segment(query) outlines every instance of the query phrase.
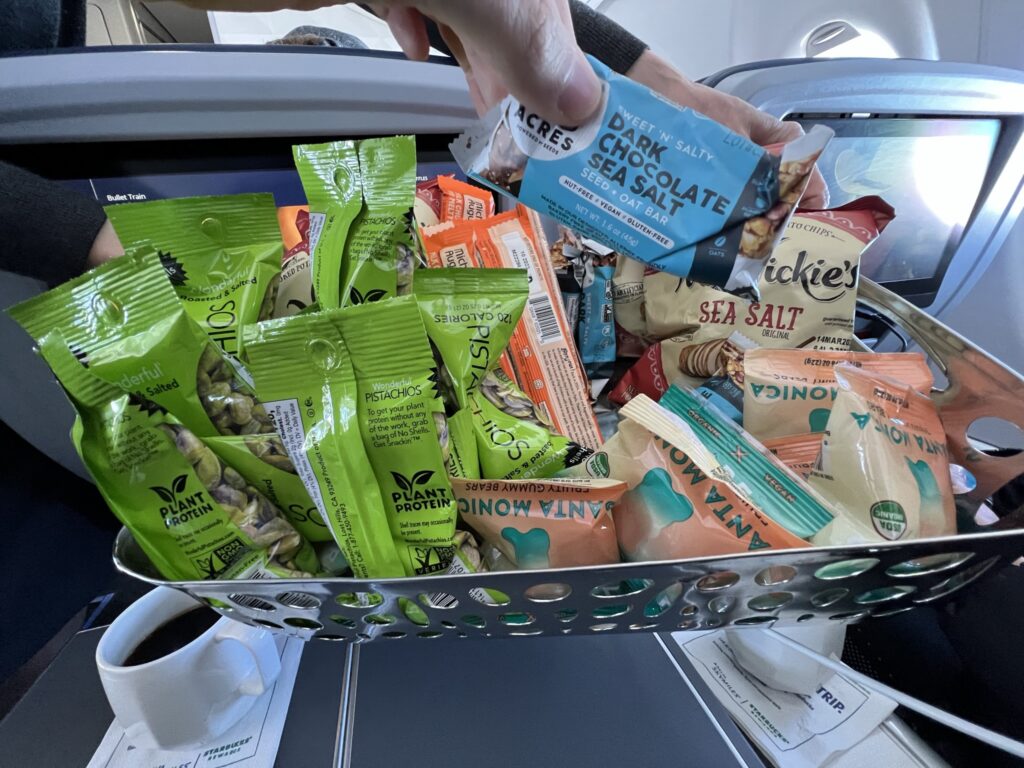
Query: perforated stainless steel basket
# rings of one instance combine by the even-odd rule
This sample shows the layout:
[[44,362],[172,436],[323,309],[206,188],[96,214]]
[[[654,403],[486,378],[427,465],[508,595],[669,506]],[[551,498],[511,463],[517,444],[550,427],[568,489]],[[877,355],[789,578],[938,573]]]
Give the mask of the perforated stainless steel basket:
[[[724,626],[758,626],[880,618],[945,599],[994,569],[1024,556],[1024,521],[1011,514],[990,532],[874,546],[812,548],[733,556],[540,571],[522,571],[384,580],[366,579],[203,581],[169,583],[161,580],[129,533],[122,529],[115,546],[114,561],[119,570],[145,581],[179,588],[229,617],[301,636],[356,642],[411,637],[430,639],[706,629]],[[993,416],[1024,425],[1024,379],[896,295],[863,279],[858,299],[902,329],[933,359],[949,385],[933,394],[946,427],[951,457],[974,475],[978,486],[964,498],[978,505],[1002,486],[1024,473],[1024,453],[1000,459],[977,451],[967,439],[966,430],[980,417]]]

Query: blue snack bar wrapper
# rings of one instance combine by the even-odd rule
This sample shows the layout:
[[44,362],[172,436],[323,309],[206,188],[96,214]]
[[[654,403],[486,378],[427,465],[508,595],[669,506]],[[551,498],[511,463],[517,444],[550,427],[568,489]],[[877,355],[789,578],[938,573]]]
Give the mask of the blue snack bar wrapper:
[[815,162],[833,134],[821,125],[784,146],[765,149],[703,115],[673,103],[644,86],[613,72],[593,57],[587,57],[603,84],[603,103],[596,116],[578,127],[553,126],[510,97],[451,144],[451,151],[468,176],[625,255],[672,274],[729,289],[755,289],[760,269],[805,189]]

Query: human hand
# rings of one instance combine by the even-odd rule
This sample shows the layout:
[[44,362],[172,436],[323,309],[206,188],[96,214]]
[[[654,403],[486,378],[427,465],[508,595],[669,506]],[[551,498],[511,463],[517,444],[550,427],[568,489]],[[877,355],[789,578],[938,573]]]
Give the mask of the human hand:
[[[629,77],[648,86],[678,104],[688,107],[709,117],[762,146],[790,142],[802,135],[803,131],[799,123],[782,121],[736,97],[689,80],[663,59],[647,49],[627,73]],[[828,191],[821,174],[815,165],[800,203],[800,207],[820,209],[828,206]]]
[[87,266],[91,268],[124,254],[124,250],[114,229],[108,218],[100,228],[94,240],[87,257]]

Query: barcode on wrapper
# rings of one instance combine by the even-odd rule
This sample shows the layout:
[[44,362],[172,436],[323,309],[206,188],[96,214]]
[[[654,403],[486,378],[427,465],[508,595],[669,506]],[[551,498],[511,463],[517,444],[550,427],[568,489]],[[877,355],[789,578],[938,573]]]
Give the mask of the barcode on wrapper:
[[562,337],[561,329],[550,300],[546,295],[529,299],[528,305],[537,334],[541,344],[560,341]]

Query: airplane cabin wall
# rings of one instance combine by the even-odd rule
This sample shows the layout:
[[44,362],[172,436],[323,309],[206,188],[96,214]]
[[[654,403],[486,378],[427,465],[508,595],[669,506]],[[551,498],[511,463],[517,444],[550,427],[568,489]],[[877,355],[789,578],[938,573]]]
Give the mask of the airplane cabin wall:
[[973,62],[1024,69],[1024,55],[1019,44],[1019,32],[1024,26],[1024,3],[1019,0],[851,0],[823,3],[819,0],[776,0],[764,3],[747,0],[608,0],[591,4],[648,43],[653,50],[671,61],[691,78],[701,78],[728,67],[759,60],[805,56],[804,46],[807,36],[823,22],[846,19],[859,29],[876,32],[884,37],[901,57]]

